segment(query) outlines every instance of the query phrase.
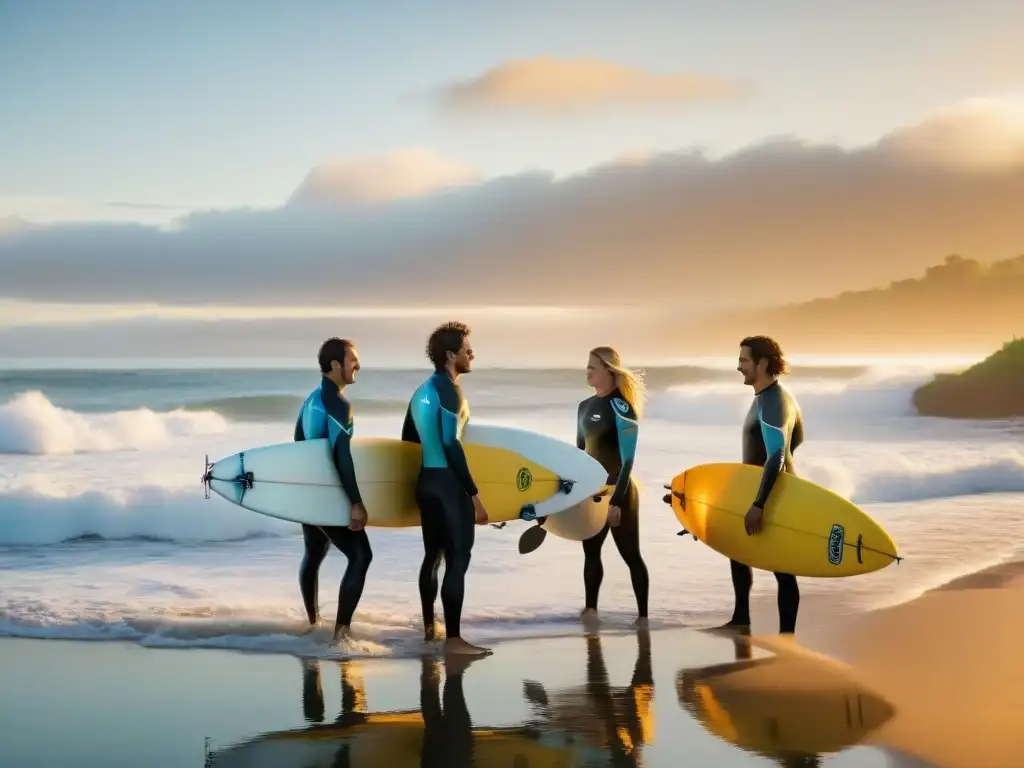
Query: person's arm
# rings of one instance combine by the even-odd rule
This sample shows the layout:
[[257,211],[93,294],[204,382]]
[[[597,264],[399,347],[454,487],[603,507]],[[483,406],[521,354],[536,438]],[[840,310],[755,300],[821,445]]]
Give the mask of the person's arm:
[[616,397],[612,399],[611,404],[615,419],[621,464],[614,491],[609,502],[611,506],[620,507],[625,501],[634,461],[638,436],[638,419],[633,407],[623,398]]
[[407,442],[415,443],[419,444],[421,441],[412,416],[412,403],[410,400],[404,419],[401,436],[401,440]]
[[459,414],[462,404],[462,400],[452,381],[446,377],[438,388],[440,429],[444,450],[451,468],[467,493],[471,498],[478,495],[478,490],[471,475],[459,435]]
[[760,426],[766,452],[767,459],[763,469],[762,479],[754,505],[763,510],[769,496],[780,473],[784,471],[788,445],[791,438],[790,404],[779,387],[775,386],[765,391],[760,397]]
[[577,424],[576,439],[576,445],[579,450],[585,450],[586,447],[585,436],[582,425],[582,416],[586,401],[582,401],[578,406],[576,424]]
[[799,446],[804,442],[804,435],[803,420],[798,412],[794,421],[790,442],[790,452],[792,453],[796,451]]
[[296,442],[305,440],[304,430],[302,425],[303,417],[305,410],[305,402],[302,407],[301,407],[297,416],[294,428],[293,438]]
[[342,486],[352,505],[363,504],[358,486],[351,451],[351,441],[354,425],[351,406],[348,401],[335,394],[324,392],[323,399],[328,418],[329,434],[331,444],[333,461],[338,472]]

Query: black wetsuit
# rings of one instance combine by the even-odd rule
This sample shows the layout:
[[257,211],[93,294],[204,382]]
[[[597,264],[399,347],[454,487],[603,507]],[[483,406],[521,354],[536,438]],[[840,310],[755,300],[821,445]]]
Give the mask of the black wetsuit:
[[477,493],[461,443],[461,432],[469,417],[469,409],[458,384],[443,371],[432,374],[415,392],[410,400],[402,430],[402,440],[422,444],[422,462],[416,489],[417,503],[420,509],[424,554],[419,576],[419,587],[425,628],[430,631],[434,624],[434,604],[438,591],[437,574],[443,554],[446,564],[441,593],[447,638],[461,638],[461,614],[465,590],[465,580],[475,539],[475,515],[472,499]]
[[[763,509],[780,472],[793,472],[793,452],[803,441],[803,425],[801,412],[794,398],[782,385],[775,381],[756,395],[743,425],[743,463],[764,467],[758,494],[752,502]],[[800,598],[797,580],[792,574],[775,573],[778,584],[778,607],[780,619],[780,633],[794,633]],[[749,598],[753,580],[752,569],[732,559],[731,571],[736,603],[730,625],[750,625]]]
[[639,548],[639,493],[631,477],[638,436],[637,416],[633,408],[617,389],[606,396],[592,396],[579,404],[577,418],[577,446],[599,461],[608,473],[608,483],[615,486],[608,505],[620,507],[621,517],[619,526],[612,528],[607,524],[593,537],[583,542],[585,558],[584,577],[586,607],[596,610],[599,592],[604,573],[601,557],[601,550],[610,529],[617,549],[628,567],[640,617],[648,617],[649,575]]
[[[317,526],[302,524],[305,552],[299,575],[300,587],[309,623],[315,623],[317,612],[318,572],[332,542],[347,557],[348,563],[340,586],[336,627],[349,625],[362,593],[372,557],[372,550],[365,530],[355,531],[343,526]],[[330,441],[333,459],[345,494],[353,505],[362,501],[355,474],[350,445],[354,424],[351,406],[334,382],[324,375],[319,387],[308,396],[300,410],[295,426],[294,441],[325,438]]]

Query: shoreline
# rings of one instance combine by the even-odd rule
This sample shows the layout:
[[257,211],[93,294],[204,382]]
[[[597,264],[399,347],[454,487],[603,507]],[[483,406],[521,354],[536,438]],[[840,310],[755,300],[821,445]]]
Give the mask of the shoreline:
[[[846,606],[838,610],[830,610],[830,595],[820,594],[802,595],[796,638],[803,644],[832,647],[837,626],[864,621],[913,605],[935,593],[961,589],[961,585],[1004,584],[1013,582],[1018,573],[1024,578],[1024,550],[937,582],[917,591],[882,601],[875,606],[859,609]],[[41,636],[37,634],[0,634],[0,641],[13,640],[47,642],[126,645],[151,650],[213,651],[272,657],[280,656],[321,661],[358,660],[407,660],[439,655],[440,651],[426,648],[415,650],[407,646],[397,652],[380,653],[353,649],[346,656],[343,649],[329,656],[303,655],[290,650],[210,645],[148,644],[131,637],[108,636],[78,637]],[[593,632],[580,622],[560,622],[558,631],[511,635],[499,638],[487,637],[480,641],[493,649],[505,646],[587,636]],[[776,632],[777,616],[774,584],[768,590],[751,596],[751,614],[755,636],[766,637]],[[698,631],[713,629],[728,620],[731,608],[724,603],[719,613],[710,613],[698,621],[662,626],[655,625],[646,630],[652,634]],[[598,627],[599,635],[607,637],[624,637],[635,633],[635,628],[617,623]],[[324,617],[315,631],[326,636],[330,634],[330,621]],[[376,642],[361,638],[357,627],[353,639],[358,644]],[[907,567],[895,563],[887,568]],[[756,572],[755,579],[767,575]]]

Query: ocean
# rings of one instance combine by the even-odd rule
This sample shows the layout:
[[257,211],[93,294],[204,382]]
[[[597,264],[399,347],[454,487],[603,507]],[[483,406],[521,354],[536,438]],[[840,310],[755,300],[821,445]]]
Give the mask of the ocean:
[[[421,556],[420,530],[369,530],[375,556],[350,643],[338,648],[329,640],[344,557],[333,549],[321,571],[322,626],[307,634],[296,577],[303,550],[299,526],[246,511],[202,490],[203,463],[247,448],[290,440],[297,407],[320,377],[315,369],[269,364],[223,369],[196,362],[172,368],[5,366],[0,374],[0,635],[35,638],[133,641],[145,646],[230,648],[316,657],[415,653],[421,636],[416,578]],[[889,529],[906,560],[874,574],[841,580],[801,580],[804,622],[812,611],[866,610],[905,601],[953,577],[1018,555],[1024,526],[1024,425],[1018,422],[967,422],[917,417],[911,405],[911,391],[947,362],[911,360],[832,361],[798,365],[786,381],[805,413],[806,441],[794,457],[798,473],[854,500]],[[728,618],[732,598],[727,561],[697,541],[677,536],[679,526],[662,499],[664,483],[693,463],[739,460],[741,422],[752,396],[728,361],[678,361],[646,371],[651,397],[641,428],[635,474],[642,486],[642,547],[651,575],[651,627],[698,626]],[[522,557],[516,547],[524,522],[478,530],[464,610],[465,635],[474,642],[576,633],[583,594],[581,545],[549,537],[538,551]],[[520,426],[573,442],[576,402],[590,394],[581,370],[486,370],[474,371],[462,380],[475,420]],[[407,399],[426,370],[364,370],[348,392],[356,413],[356,436],[399,436]],[[627,571],[609,538],[604,551],[603,620],[610,629],[626,629],[636,614]],[[772,600],[776,583],[769,574],[756,573],[755,597]]]

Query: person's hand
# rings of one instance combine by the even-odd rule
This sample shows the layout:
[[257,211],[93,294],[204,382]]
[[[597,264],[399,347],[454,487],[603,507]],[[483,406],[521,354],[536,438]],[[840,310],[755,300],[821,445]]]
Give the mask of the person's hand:
[[488,515],[486,510],[479,498],[479,496],[474,496],[472,499],[475,516],[475,523],[478,525],[485,525],[488,521]]
[[367,511],[362,503],[358,503],[352,506],[350,529],[353,531],[361,531],[365,526],[368,519]]
[[744,523],[747,535],[751,535],[760,531],[763,526],[763,509],[756,505],[752,505],[746,514]]
[[621,511],[620,507],[609,504],[607,520],[610,527],[617,527],[621,521]]

